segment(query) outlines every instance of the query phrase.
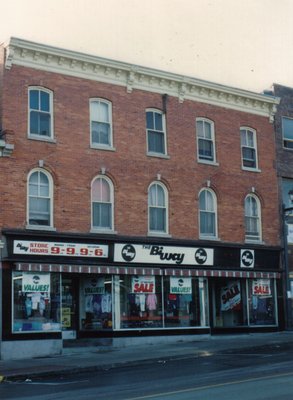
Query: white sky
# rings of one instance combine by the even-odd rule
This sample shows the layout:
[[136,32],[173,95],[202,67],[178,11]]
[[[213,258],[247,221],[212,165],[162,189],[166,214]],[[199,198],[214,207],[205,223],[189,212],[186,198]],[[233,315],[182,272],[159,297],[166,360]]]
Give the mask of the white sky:
[[186,75],[218,83],[258,92],[268,89],[274,82],[293,87],[293,0],[9,0],[3,1],[1,5],[0,43],[12,36],[82,52]]

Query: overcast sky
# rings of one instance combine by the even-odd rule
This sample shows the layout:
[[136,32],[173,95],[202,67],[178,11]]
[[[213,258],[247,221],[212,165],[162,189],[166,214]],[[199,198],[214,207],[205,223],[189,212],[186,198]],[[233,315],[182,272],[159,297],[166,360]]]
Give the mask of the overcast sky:
[[1,3],[0,41],[3,42],[12,36],[95,55],[181,74],[239,88],[260,92],[271,87],[274,82],[293,87],[293,0],[8,0]]

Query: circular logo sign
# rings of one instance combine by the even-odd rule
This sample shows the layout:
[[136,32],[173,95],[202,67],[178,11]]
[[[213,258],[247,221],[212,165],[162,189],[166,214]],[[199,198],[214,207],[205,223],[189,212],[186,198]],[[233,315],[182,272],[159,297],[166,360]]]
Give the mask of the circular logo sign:
[[207,260],[207,253],[204,248],[199,248],[195,253],[195,259],[198,264],[204,264]]
[[33,282],[35,285],[39,284],[40,278],[39,276],[35,275],[33,277]]
[[247,251],[243,251],[241,258],[241,259],[243,266],[247,267],[251,267],[254,261],[254,256],[252,252],[249,250],[245,250]]
[[129,244],[124,246],[121,252],[123,258],[126,262],[130,262],[131,261],[135,258],[136,254],[135,248],[131,245]]

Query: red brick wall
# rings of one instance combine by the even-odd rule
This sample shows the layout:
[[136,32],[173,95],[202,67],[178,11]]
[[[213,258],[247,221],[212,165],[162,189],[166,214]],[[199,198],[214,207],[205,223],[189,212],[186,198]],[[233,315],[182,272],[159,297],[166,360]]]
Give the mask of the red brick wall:
[[[92,179],[99,174],[101,167],[106,167],[107,175],[113,180],[115,191],[115,230],[120,234],[143,236],[147,234],[147,188],[160,172],[163,181],[169,189],[169,231],[173,238],[198,239],[198,192],[209,180],[218,197],[218,229],[220,241],[244,242],[244,198],[254,186],[262,204],[263,241],[269,245],[279,244],[279,228],[277,182],[274,166],[275,150],[273,127],[268,118],[187,100],[180,104],[177,98],[168,96],[166,121],[167,125],[167,146],[170,160],[146,156],[145,108],[152,107],[162,109],[162,95],[136,90],[129,94],[123,87],[14,66],[10,70],[6,70],[3,91],[3,127],[13,131],[15,150],[10,158],[0,159],[0,192],[2,196],[0,212],[0,226],[14,228],[24,228],[26,224],[26,178],[29,171],[38,165],[38,160],[44,160],[44,166],[51,172],[54,179],[54,225],[59,232],[89,232],[91,224],[90,187]],[[56,144],[27,139],[27,92],[30,85],[41,85],[54,91],[54,131]],[[103,97],[113,102],[113,133],[115,152],[90,149],[89,118],[89,99],[93,97]],[[215,122],[217,166],[198,164],[196,155],[195,117],[208,117]],[[257,132],[258,158],[261,173],[241,171],[241,160],[239,127],[243,125],[255,128]]]

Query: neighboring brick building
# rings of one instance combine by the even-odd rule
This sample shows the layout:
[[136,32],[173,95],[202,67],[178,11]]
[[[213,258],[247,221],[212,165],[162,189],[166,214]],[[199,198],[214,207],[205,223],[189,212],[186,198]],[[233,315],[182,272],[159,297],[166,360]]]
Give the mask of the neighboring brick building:
[[[273,122],[277,99],[192,78],[34,43],[12,38],[4,49],[1,82],[2,131],[6,133],[4,145],[10,149],[9,157],[0,158],[0,225],[5,246],[2,259],[2,290],[3,306],[1,354],[3,358],[51,353],[61,350],[62,339],[89,337],[107,337],[205,333],[232,330],[278,329],[282,327],[280,243],[279,207]],[[14,341],[18,341],[18,355],[13,353]]]
[[287,269],[286,289],[287,295],[287,307],[286,320],[288,329],[292,329],[293,325],[293,305],[292,301],[293,293],[293,233],[292,229],[293,223],[293,211],[289,209],[293,207],[293,89],[279,84],[274,84],[272,93],[280,98],[280,102],[277,108],[275,119],[276,146],[277,156],[277,172],[279,180],[280,204],[280,212],[283,222],[285,230],[284,237],[285,257],[284,264]]

